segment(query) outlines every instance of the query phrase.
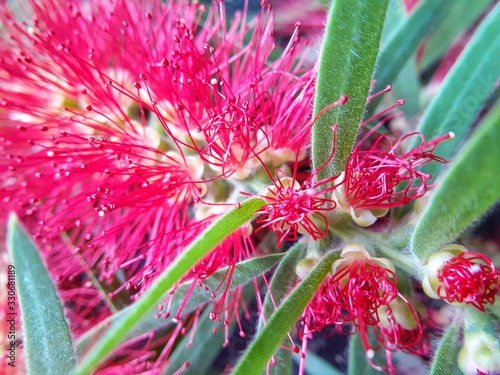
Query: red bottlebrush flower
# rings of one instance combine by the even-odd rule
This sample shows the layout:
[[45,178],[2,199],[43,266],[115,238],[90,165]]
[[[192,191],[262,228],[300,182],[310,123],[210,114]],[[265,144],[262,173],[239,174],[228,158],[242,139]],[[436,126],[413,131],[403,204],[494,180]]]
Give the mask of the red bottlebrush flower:
[[[270,227],[277,236],[277,248],[281,247],[283,241],[295,241],[298,237],[298,233],[309,234],[315,241],[324,237],[328,234],[328,220],[323,212],[332,211],[336,206],[335,201],[324,196],[336,188],[334,183],[338,176],[330,177],[316,182],[316,174],[327,165],[333,157],[334,150],[328,160],[319,168],[311,173],[307,179],[300,184],[297,180],[297,169],[299,156],[297,153],[294,165],[293,177],[288,177],[284,171],[278,168],[275,173],[276,179],[273,179],[264,162],[259,158],[273,184],[267,187],[266,195],[259,195],[242,192],[242,194],[261,197],[268,202],[263,208],[254,214],[259,215],[264,215],[257,220],[257,224],[262,224],[257,231]],[[327,107],[342,105],[348,100],[344,95],[340,100]]]
[[333,272],[332,282],[339,284],[338,302],[344,313],[343,322],[351,322],[363,332],[368,325],[375,326],[380,322],[378,310],[381,306],[386,306],[397,297],[398,293],[396,286],[396,277],[392,263],[385,258],[372,258],[362,245],[345,245],[339,260],[335,262],[332,268]]
[[[390,208],[404,205],[415,199],[422,197],[429,187],[426,181],[432,176],[418,171],[418,167],[432,161],[445,162],[445,160],[433,154],[439,143],[453,137],[453,133],[449,133],[426,143],[422,133],[410,133],[394,143],[387,135],[381,135],[369,150],[362,150],[360,146],[364,141],[362,140],[349,156],[343,178],[343,182],[334,193],[333,197],[345,211],[350,213],[356,223],[362,226],[368,226],[374,223],[377,217],[384,216]],[[413,137],[421,137],[421,145],[403,154],[398,154],[398,150],[402,143]],[[401,184],[405,184],[405,188],[397,188]]]
[[[214,34],[207,43],[197,46],[184,37],[176,41],[176,56],[183,61],[187,59],[196,69],[187,68],[178,61],[170,58],[162,61],[162,68],[167,77],[167,84],[176,95],[165,104],[157,99],[153,109],[158,115],[163,126],[168,127],[178,143],[197,152],[202,160],[211,166],[224,177],[246,178],[259,163],[257,156],[276,166],[293,159],[294,154],[305,150],[306,141],[310,131],[310,126],[304,126],[304,119],[309,118],[314,91],[314,69],[304,69],[304,58],[300,56],[298,25],[280,58],[272,62],[267,61],[275,48],[271,26],[273,19],[266,2],[256,20],[248,21],[246,11],[235,15],[230,29],[221,31],[220,35]],[[224,7],[220,2],[221,22],[226,23]],[[247,41],[250,29],[251,39]]]
[[341,258],[332,265],[332,275],[327,278],[309,304],[303,316],[304,324],[310,332],[320,329],[332,323],[339,324],[351,322],[364,334],[364,342],[367,348],[370,348],[366,336],[367,326],[377,326],[380,322],[379,311],[383,306],[387,306],[397,297],[396,278],[391,261],[383,258],[372,258],[362,245],[352,244],[345,246],[341,254]]
[[[250,196],[257,196],[269,202],[262,209],[256,212],[257,215],[263,214],[256,222],[263,225],[256,230],[258,231],[270,227],[277,236],[277,246],[280,247],[284,241],[295,241],[298,237],[298,233],[309,234],[315,241],[324,237],[328,234],[328,220],[323,212],[330,211],[336,208],[335,201],[324,196],[336,188],[334,183],[339,176],[333,176],[320,181],[316,180],[317,173],[329,163],[333,157],[335,150],[334,145],[332,153],[325,163],[312,173],[301,183],[297,182],[298,166],[301,155],[296,153],[292,178],[288,176],[282,169],[276,169],[274,179],[264,161],[258,156],[259,160],[273,184],[267,187],[267,191],[265,195],[252,194],[244,192],[242,194]],[[347,96],[344,96],[321,111],[316,118],[332,107],[345,104],[348,100]],[[335,146],[336,125],[333,126],[334,136],[333,142]]]
[[484,312],[484,305],[495,303],[495,297],[500,288],[499,279],[499,274],[493,261],[488,257],[482,254],[471,252],[463,252],[448,260],[439,270],[437,276],[439,284],[437,292],[440,298],[444,299],[449,302],[467,303]]
[[428,261],[427,270],[424,276],[422,283],[425,292],[432,298],[439,298],[451,303],[464,304],[468,304],[483,312],[485,311],[484,305],[495,303],[495,297],[500,289],[499,278],[499,272],[494,263],[488,256],[478,253],[468,251],[465,247],[455,244],[446,246],[431,255]]
[[[36,241],[62,296],[73,333],[78,336],[110,314],[109,301],[137,298],[150,284],[214,218],[200,213],[216,204],[229,204],[240,182],[233,180],[247,177],[261,161],[275,168],[305,152],[311,127],[311,106],[314,93],[314,69],[304,69],[306,51],[298,39],[298,26],[287,47],[277,59],[268,59],[275,49],[270,8],[264,2],[261,13],[250,19],[246,7],[227,22],[223,1],[210,8],[188,0],[137,2],[122,1],[73,1],[51,0],[42,4],[33,0],[27,4],[32,22],[19,21],[7,2],[0,3],[2,30],[0,48],[0,122],[0,198],[5,206],[4,213],[15,210]],[[227,279],[231,279],[236,262],[255,255],[253,239],[241,230],[202,260],[187,277],[199,284],[221,267],[229,266]],[[242,303],[241,290],[215,290],[214,318],[227,322],[239,318],[237,307]],[[105,292],[93,286],[91,280],[95,275]]]
[[[341,254],[341,258],[332,265],[332,275],[328,275],[305,309],[302,315],[298,329],[298,335],[303,343],[303,347],[307,347],[307,341],[311,334],[322,330],[331,325],[335,325],[334,331],[341,331],[340,326],[346,323],[352,323],[360,333],[363,344],[367,352],[367,358],[373,367],[379,369],[383,369],[372,362],[374,349],[368,338],[368,330],[372,327],[378,340],[387,351],[390,358],[390,351],[401,350],[417,354],[427,354],[429,347],[428,339],[423,333],[421,324],[412,306],[398,291],[396,285],[396,277],[392,263],[388,259],[371,257],[362,245],[350,244],[344,247]],[[311,265],[311,259],[304,259],[297,267],[297,274],[301,277],[306,275]],[[388,363],[389,374],[395,369],[392,364]]]
[[335,202],[323,197],[326,192],[333,190],[330,186],[322,190],[315,190],[321,185],[333,182],[334,178],[329,178],[319,182],[307,181],[300,185],[294,178],[286,177],[284,172],[279,169],[276,173],[277,178],[273,185],[267,187],[268,193],[264,196],[259,196],[268,202],[263,208],[255,213],[257,215],[264,215],[257,220],[257,224],[263,224],[257,230],[270,227],[277,236],[277,247],[280,247],[284,241],[295,241],[299,233],[308,234],[315,240],[323,238],[328,233],[328,221],[326,217],[322,212],[334,210],[335,206]]

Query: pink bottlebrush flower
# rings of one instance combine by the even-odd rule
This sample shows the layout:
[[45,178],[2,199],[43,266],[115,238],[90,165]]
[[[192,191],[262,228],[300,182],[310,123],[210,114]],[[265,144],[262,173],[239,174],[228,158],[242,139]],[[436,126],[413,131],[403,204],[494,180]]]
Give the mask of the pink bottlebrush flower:
[[[449,133],[426,143],[422,133],[410,133],[394,143],[387,135],[380,135],[369,150],[363,150],[361,146],[365,138],[357,145],[348,158],[345,171],[342,177],[343,182],[334,193],[333,197],[344,211],[350,213],[354,221],[360,226],[368,226],[374,223],[377,218],[385,215],[389,208],[401,206],[423,196],[429,188],[427,181],[431,176],[420,171],[416,168],[432,161],[445,162],[445,160],[435,155],[434,152],[438,144],[453,137],[453,133]],[[417,147],[402,154],[397,153],[402,143],[415,137],[421,139],[421,144]],[[399,188],[403,183],[405,188]]]
[[[372,258],[362,245],[352,244],[345,246],[341,254],[341,258],[332,265],[332,275],[328,276],[309,304],[303,316],[303,324],[308,327],[309,333],[331,324],[340,324],[351,322],[362,332],[366,332],[367,326],[377,326],[380,322],[379,309],[386,307],[397,297],[396,278],[391,261],[383,258]],[[364,341],[367,348],[369,348],[368,341]]]
[[[298,26],[282,54],[271,62],[270,55],[275,52],[270,8],[264,3],[260,14],[250,20],[246,7],[228,23],[223,1],[210,7],[186,0],[172,1],[129,2],[124,0],[100,1],[73,1],[51,0],[42,4],[33,0],[26,4],[31,22],[19,21],[7,2],[0,3],[0,17],[3,27],[0,46],[0,120],[4,126],[0,127],[0,197],[7,211],[14,210],[32,234],[57,284],[75,338],[111,314],[112,303],[136,299],[153,281],[217,216],[205,211],[230,204],[243,179],[252,174],[263,163],[273,169],[304,154],[312,124],[311,117],[315,71],[304,67],[307,50],[298,38]],[[205,257],[184,279],[196,287],[220,268],[228,266],[227,280],[229,285],[236,263],[258,253],[251,230],[242,228]],[[165,362],[178,337],[174,334],[159,346],[151,336],[136,350],[118,352],[130,354],[128,358],[113,357],[109,371],[157,371]],[[236,319],[244,336],[238,309],[244,302],[240,288],[231,290],[221,285],[214,293],[212,319],[221,321],[228,337],[229,322]],[[178,320],[176,328],[181,335],[199,311],[192,315],[182,307],[171,315]],[[310,180],[304,187],[310,191],[320,185]],[[156,348],[162,346],[161,359],[155,362]],[[100,289],[93,285],[94,277],[101,283]]]
[[424,290],[430,297],[442,299],[453,304],[468,304],[473,306],[480,311],[485,312],[484,306],[488,304],[493,304],[500,288],[499,279],[499,272],[494,263],[488,256],[478,253],[468,251],[465,247],[455,244],[446,246],[439,251],[432,254],[428,261],[427,270],[424,276],[422,283]]
[[[242,194],[250,196],[258,196],[268,203],[260,210],[254,214],[262,216],[257,220],[257,224],[262,224],[257,231],[270,227],[277,236],[277,248],[281,247],[283,241],[295,241],[298,237],[298,233],[310,235],[314,240],[318,240],[326,236],[328,232],[328,220],[323,212],[332,211],[336,206],[335,201],[324,196],[336,188],[334,183],[338,176],[329,177],[320,181],[316,180],[317,173],[321,170],[330,162],[334,155],[335,147],[333,147],[332,153],[322,166],[310,173],[302,183],[297,182],[299,160],[302,156],[296,152],[292,178],[279,168],[276,169],[274,179],[264,161],[258,157],[273,185],[266,187],[266,195],[252,194],[243,191]],[[345,95],[321,111],[316,117],[317,118],[332,107],[345,104],[348,99]],[[336,125],[333,126],[334,138],[333,142],[335,146]],[[315,119],[310,122],[314,123]]]
[[[257,224],[262,224],[257,231],[270,227],[277,236],[277,248],[281,247],[284,241],[294,241],[298,238],[298,234],[309,234],[314,240],[318,240],[326,236],[328,232],[328,220],[323,212],[332,211],[336,206],[335,201],[324,196],[336,188],[334,183],[338,176],[329,177],[320,181],[316,180],[317,173],[325,167],[333,158],[335,146],[332,153],[325,163],[311,174],[300,184],[297,180],[297,171],[299,160],[299,154],[296,155],[292,177],[287,176],[283,170],[278,168],[275,173],[275,179],[273,179],[265,163],[259,158],[273,184],[267,187],[266,195],[259,195],[242,192],[243,195],[257,196],[267,201],[266,205],[254,214],[262,216],[257,220]],[[334,106],[346,104],[347,96],[342,96],[338,101],[333,103],[321,112],[317,117],[321,115],[324,111]],[[332,127],[335,135],[336,126]]]
[[328,233],[328,222],[327,218],[323,212],[330,211],[335,208],[335,202],[323,197],[326,192],[333,190],[331,187],[327,187],[322,190],[315,190],[320,186],[334,181],[332,177],[319,182],[315,182],[310,180],[305,182],[301,185],[293,178],[287,177],[283,171],[279,169],[276,173],[276,180],[273,185],[267,187],[268,193],[264,196],[260,196],[268,202],[263,208],[255,213],[257,215],[263,215],[256,222],[262,225],[256,230],[260,230],[270,227],[277,236],[277,247],[280,247],[284,241],[295,241],[299,233],[304,234],[308,234],[315,240],[323,238]]
[[[168,127],[177,120],[173,128],[169,129],[178,142],[198,153],[203,161],[211,166],[224,177],[246,178],[259,163],[257,156],[272,164],[279,165],[293,158],[296,152],[304,151],[310,127],[302,125],[310,115],[310,106],[314,93],[314,70],[303,68],[304,58],[299,55],[298,25],[280,58],[269,64],[269,58],[275,47],[271,26],[272,16],[265,2],[261,14],[254,20],[248,22],[246,12],[235,15],[230,28],[214,36],[200,47],[184,39],[174,40],[178,45],[175,55],[179,60],[189,59],[190,65],[206,67],[204,71],[187,69],[177,61],[169,58],[162,60],[162,68],[167,77],[167,84],[176,95],[162,108],[163,102],[156,100],[152,110],[157,113],[163,126]],[[225,24],[224,8],[221,2],[219,12]],[[244,42],[251,30],[251,41]]]

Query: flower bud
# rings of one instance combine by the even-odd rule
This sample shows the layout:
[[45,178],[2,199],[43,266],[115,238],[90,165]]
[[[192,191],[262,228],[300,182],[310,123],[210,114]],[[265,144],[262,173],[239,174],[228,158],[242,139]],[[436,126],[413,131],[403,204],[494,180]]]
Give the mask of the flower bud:
[[392,328],[396,324],[400,326],[404,329],[410,331],[417,328],[419,323],[415,313],[412,309],[411,305],[398,296],[386,306],[381,306],[378,311],[380,319],[380,325],[386,328]]
[[297,275],[300,279],[304,279],[311,271],[318,262],[318,259],[314,258],[306,258],[301,260],[297,263],[296,268],[295,270]]
[[458,355],[458,364],[463,373],[467,375],[475,375],[480,374],[495,375],[500,373],[500,344],[497,338],[488,332],[480,331],[465,335],[464,344]]
[[427,264],[427,268],[422,281],[422,285],[426,294],[435,299],[442,299],[451,304],[458,305],[470,304],[479,310],[484,312],[484,304],[494,304],[496,294],[499,290],[498,277],[499,275],[494,263],[490,258],[482,254],[467,251],[466,247],[455,244],[446,246],[439,251],[430,256]]

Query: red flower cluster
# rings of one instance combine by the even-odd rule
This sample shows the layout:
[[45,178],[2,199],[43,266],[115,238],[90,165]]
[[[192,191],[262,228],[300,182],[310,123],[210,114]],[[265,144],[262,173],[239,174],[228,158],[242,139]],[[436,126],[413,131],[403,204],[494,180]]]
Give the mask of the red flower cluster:
[[352,244],[345,246],[341,254],[341,258],[335,262],[332,268],[332,275],[328,276],[306,308],[302,316],[299,331],[299,338],[304,341],[310,337],[313,332],[320,331],[331,325],[335,325],[340,328],[343,324],[350,323],[356,327],[360,334],[370,362],[374,367],[378,367],[372,362],[374,350],[368,338],[368,334],[370,327],[374,329],[380,343],[389,351],[398,349],[410,352],[427,352],[428,346],[423,339],[423,331],[417,315],[410,304],[398,291],[396,285],[396,277],[392,263],[388,259],[371,257],[362,245]]
[[[213,207],[235,204],[241,180],[257,173],[262,163],[273,169],[305,153],[312,124],[311,117],[315,70],[304,65],[308,50],[299,40],[297,27],[285,49],[277,53],[272,30],[273,16],[267,3],[263,2],[261,12],[250,18],[247,6],[228,21],[223,1],[209,7],[194,1],[72,1],[52,0],[42,3],[32,0],[22,5],[32,21],[20,21],[8,2],[1,2],[0,85],[0,198],[4,205],[3,213],[16,212],[35,239],[69,309],[69,319],[77,336],[108,315],[107,299],[135,298],[221,213]],[[200,262],[188,276],[197,285],[222,267],[229,266],[227,278],[231,278],[235,263],[256,253],[248,228],[237,232]],[[217,294],[214,318],[229,321],[235,317],[239,301],[237,289],[232,296],[225,290]],[[89,277],[96,274],[107,294],[92,286]]]

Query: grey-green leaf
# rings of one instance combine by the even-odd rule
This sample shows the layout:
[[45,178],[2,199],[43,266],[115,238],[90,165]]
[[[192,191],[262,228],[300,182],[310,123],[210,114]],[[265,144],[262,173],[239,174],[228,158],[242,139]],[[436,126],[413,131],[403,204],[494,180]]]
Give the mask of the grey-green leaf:
[[[230,290],[247,283],[267,271],[277,263],[285,254],[273,254],[266,256],[260,257],[240,262],[236,264],[232,280],[228,289]],[[134,338],[168,324],[168,320],[156,318],[158,311],[156,304],[141,320],[137,322],[135,326],[124,340]],[[111,316],[84,334],[78,341],[76,346],[78,353],[83,353],[89,344],[90,340],[101,334],[106,327],[120,319],[122,315],[127,314],[128,310],[135,307],[132,305]],[[183,308],[183,313],[188,313],[193,311],[200,306],[212,300],[210,292],[196,286],[193,290],[188,301]],[[228,268],[224,267],[204,280],[204,285],[211,290],[216,290],[222,282],[221,290],[227,287],[227,277]],[[174,293],[170,307],[171,311],[176,312],[190,287],[191,283],[190,281],[180,285]],[[159,300],[165,300],[169,294],[168,292]]]
[[332,262],[338,257],[337,253],[333,252],[328,254],[314,267],[310,273],[291,293],[288,297],[271,317],[265,326],[255,338],[238,362],[231,373],[234,375],[259,375],[279,346],[287,334],[296,322],[325,277],[331,269]]
[[36,247],[20,224],[14,213],[9,216],[8,233],[8,247],[15,271],[16,288],[19,296],[19,303],[21,311],[21,316],[14,312],[8,312],[7,318],[13,318],[17,327],[20,327],[20,317],[23,325],[25,355],[28,373],[33,374],[56,374],[68,373],[75,367],[75,354],[69,329],[60,300],[53,285],[51,277],[42,260]]
[[422,62],[423,67],[427,68],[443,55],[460,33],[471,25],[492,0],[461,0],[459,1],[454,1],[447,10],[447,15],[426,44],[424,56]]
[[224,333],[224,329],[220,329],[215,332],[212,331],[221,325],[210,319],[210,308],[207,308],[200,316],[193,337],[189,335],[184,336],[182,340],[178,343],[177,347],[169,358],[169,365],[163,373],[163,375],[171,375],[187,363],[189,366],[182,371],[182,375],[193,375],[204,374],[210,368],[213,361],[222,348],[225,338]]
[[417,225],[411,240],[411,246],[416,256],[421,260],[425,260],[435,251],[444,245],[456,239],[462,230],[482,214],[500,198],[500,174],[498,170],[500,163],[500,148],[498,144],[500,137],[500,106],[497,106],[483,122],[451,165],[448,171],[432,196]]
[[[303,256],[305,250],[305,246],[303,242],[298,242],[287,251],[286,255],[280,263],[273,275],[268,291],[264,299],[261,317],[259,321],[258,333],[265,327],[265,323],[279,306],[286,297],[289,291],[292,290],[297,280],[297,276],[295,272],[296,265]],[[280,347],[273,356],[276,364],[269,369],[269,375],[274,375],[289,374],[291,369],[292,356],[290,351]],[[290,346],[291,344],[289,339],[285,338],[283,345]]]
[[460,347],[457,341],[458,337],[459,329],[458,325],[452,324],[447,329],[438,345],[431,368],[430,375],[447,375],[452,374],[455,366],[457,353]]
[[336,0],[331,7],[320,58],[314,112],[315,116],[342,96],[347,95],[349,99],[345,105],[332,108],[318,118],[313,128],[312,151],[313,166],[317,170],[327,162],[332,152],[333,144],[332,126],[338,124],[335,156],[318,175],[319,179],[333,176],[345,169],[346,162],[353,145],[365,108],[379,46],[388,0],[362,0],[358,1],[346,0]]
[[[433,100],[425,113],[418,130],[423,133],[427,141],[452,131],[455,133],[455,138],[439,145],[436,154],[446,159],[452,157],[458,145],[462,142],[474,120],[490,95],[493,87],[500,75],[500,4],[491,13],[484,21],[445,79],[439,92]],[[435,178],[443,165],[439,163],[431,163],[420,168],[423,172],[431,174]]]
[[[388,42],[384,44],[377,59],[377,70],[374,76],[376,84],[372,92],[377,92],[383,90],[387,85],[392,84],[398,74],[426,36],[435,29],[445,14],[447,9],[453,2],[453,0],[426,0],[418,7],[406,21],[401,23],[398,29],[393,32]],[[374,99],[373,103],[369,108],[372,113],[381,97],[381,96]]]
[[[410,118],[417,114],[420,108],[419,103],[419,82],[415,60],[415,56],[411,56],[404,66],[401,69],[392,83],[392,97],[398,99],[404,98],[406,102],[404,108],[405,117]],[[383,32],[381,50],[383,51],[386,44],[393,36],[393,34],[399,32],[400,25],[407,21],[401,0],[391,0],[389,3]],[[383,67],[378,68],[383,70]]]

